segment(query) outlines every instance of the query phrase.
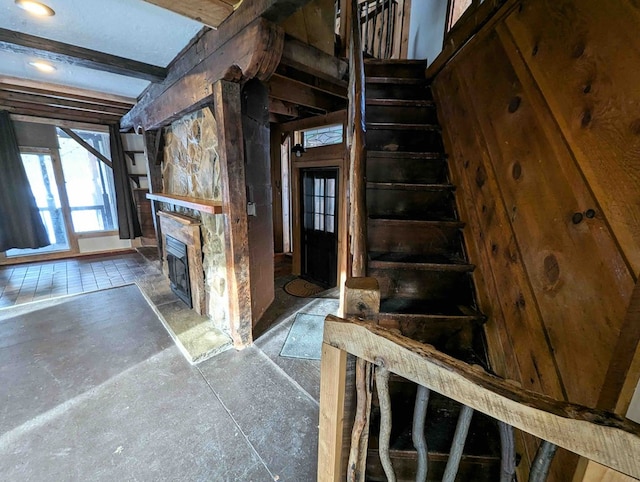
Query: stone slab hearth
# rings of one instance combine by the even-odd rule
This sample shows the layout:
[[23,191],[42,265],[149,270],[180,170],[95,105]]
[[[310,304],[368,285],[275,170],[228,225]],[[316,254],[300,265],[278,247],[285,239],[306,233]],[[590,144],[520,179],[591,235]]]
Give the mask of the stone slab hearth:
[[158,272],[158,274],[146,276],[136,282],[158,316],[169,334],[187,360],[192,364],[196,364],[228,349],[233,345],[229,336],[215,327],[208,317],[201,315],[190,309],[171,291],[169,280],[165,275]]

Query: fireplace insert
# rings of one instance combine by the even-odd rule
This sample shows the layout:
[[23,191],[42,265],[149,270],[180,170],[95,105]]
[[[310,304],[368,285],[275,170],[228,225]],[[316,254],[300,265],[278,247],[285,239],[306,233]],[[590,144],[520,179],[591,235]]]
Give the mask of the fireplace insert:
[[168,267],[170,283],[172,291],[186,304],[191,308],[193,308],[191,293],[187,248],[186,244],[168,235],[165,237]]

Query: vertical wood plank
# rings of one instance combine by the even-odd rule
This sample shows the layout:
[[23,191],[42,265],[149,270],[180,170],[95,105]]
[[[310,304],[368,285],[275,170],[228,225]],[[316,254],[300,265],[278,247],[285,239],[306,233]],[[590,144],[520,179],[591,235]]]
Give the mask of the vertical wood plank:
[[323,342],[321,358],[320,397],[319,441],[318,452],[318,482],[337,482],[343,480],[343,452],[345,451],[344,438],[346,381],[347,377],[347,353]]
[[227,259],[227,291],[229,299],[229,325],[235,348],[247,347],[252,341],[252,325],[248,233],[244,157],[240,87],[237,83],[220,80],[213,85],[214,97],[214,113],[218,128],[218,139],[225,234],[225,248]]

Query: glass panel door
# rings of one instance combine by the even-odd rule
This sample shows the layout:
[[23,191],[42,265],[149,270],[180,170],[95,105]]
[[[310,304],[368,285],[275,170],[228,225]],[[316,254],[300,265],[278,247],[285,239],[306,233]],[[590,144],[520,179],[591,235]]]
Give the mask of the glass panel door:
[[22,161],[35,199],[48,234],[51,245],[36,249],[10,249],[5,254],[10,257],[33,255],[53,252],[66,251],[70,249],[60,198],[53,167],[52,159],[49,154],[35,153],[21,153]]

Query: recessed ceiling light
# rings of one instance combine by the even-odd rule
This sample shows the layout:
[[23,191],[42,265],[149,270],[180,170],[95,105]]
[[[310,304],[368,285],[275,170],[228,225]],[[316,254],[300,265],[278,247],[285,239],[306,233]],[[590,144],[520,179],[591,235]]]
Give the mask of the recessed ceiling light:
[[34,15],[41,16],[54,16],[55,12],[52,8],[42,3],[36,1],[30,0],[15,0],[15,4],[19,7],[30,13]]
[[48,63],[39,61],[32,61],[28,63],[30,65],[42,72],[47,73],[51,73],[55,71],[56,67]]

